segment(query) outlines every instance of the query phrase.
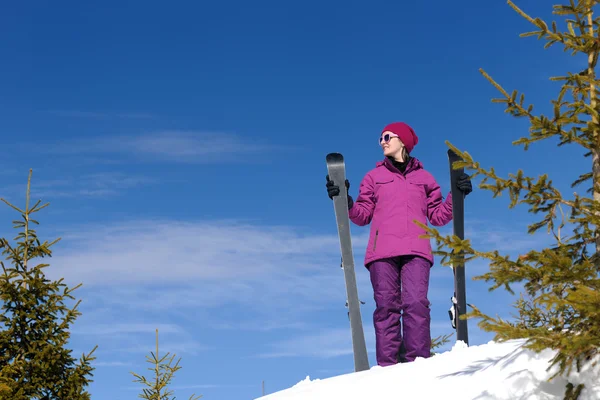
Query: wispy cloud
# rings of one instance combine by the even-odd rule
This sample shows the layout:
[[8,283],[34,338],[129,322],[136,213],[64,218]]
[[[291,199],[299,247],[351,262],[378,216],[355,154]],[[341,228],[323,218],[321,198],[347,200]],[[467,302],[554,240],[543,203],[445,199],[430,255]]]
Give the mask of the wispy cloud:
[[120,334],[143,333],[145,334],[150,333],[154,333],[157,328],[160,333],[184,333],[185,331],[180,327],[176,325],[159,323],[155,324],[143,323],[112,323],[114,324],[99,325],[76,327],[72,329],[72,332],[82,335],[107,335],[112,336]]
[[[121,309],[114,308],[109,311],[91,312],[85,311],[76,324],[70,330],[76,340],[88,343],[102,343],[98,351],[101,357],[105,358],[109,355],[119,354],[121,358],[127,354],[148,353],[155,351],[156,341],[156,332],[158,328],[159,350],[163,355],[169,352],[173,354],[196,354],[202,351],[209,350],[211,347],[201,341],[196,333],[192,332],[192,328],[177,324],[162,322],[173,316],[168,315],[156,316],[147,313],[137,314],[140,316],[133,316]],[[130,322],[114,322],[116,321],[132,321]]]
[[[343,273],[339,267],[339,246],[336,235],[308,234],[292,228],[254,225],[232,220],[186,222],[150,221],[126,221],[116,224],[70,227],[53,235],[63,238],[55,247],[46,273],[50,279],[65,278],[70,285],[84,283],[77,296],[85,298],[84,315],[97,315],[81,333],[89,335],[94,331],[126,335],[118,332],[145,329],[149,331],[158,323],[168,323],[162,316],[177,317],[194,324],[201,323],[202,329],[223,330],[267,331],[301,329],[308,320],[301,318],[333,306],[343,308],[345,297]],[[145,316],[142,325],[136,320],[124,324],[113,324],[120,316],[140,313]],[[209,310],[221,310],[227,305],[244,308],[243,314],[216,314]],[[359,280],[362,296],[368,299],[368,276],[361,270]],[[118,310],[118,314],[112,314],[109,310]]]
[[[503,220],[487,219],[465,216],[465,239],[471,240],[474,248],[480,251],[488,251],[497,250],[502,253],[509,253],[514,254],[544,247],[552,243],[553,237],[542,230],[537,233],[532,235],[527,233],[527,221],[519,219],[508,221]],[[452,223],[438,229],[442,235],[451,235],[453,227]],[[432,240],[432,246],[435,247],[435,241]]]
[[[183,340],[177,339],[179,340],[159,341],[159,354],[166,355],[164,354],[170,353],[171,357],[174,353],[176,356],[187,355],[196,355],[203,351],[209,350],[212,348],[201,344],[197,341],[192,339]],[[121,347],[111,349],[110,351],[118,354],[131,353],[141,353],[150,354],[150,352],[154,352],[156,349],[154,341],[147,341],[147,343],[140,343],[139,339],[126,341],[120,338]]]
[[[320,332],[295,336],[272,344],[271,347],[272,350],[258,355],[259,358],[303,357],[309,357],[326,358],[350,355],[353,354],[351,336],[349,333],[349,328],[333,328],[321,330]],[[373,329],[365,328],[365,340],[368,349],[374,349],[375,338]]]
[[[31,193],[32,197],[46,199],[50,198],[83,197],[99,197],[114,196],[122,194],[125,190],[151,184],[155,184],[159,181],[154,178],[146,176],[132,175],[116,172],[100,172],[98,173],[88,173],[77,176],[72,173],[63,175],[62,179],[41,179],[37,178],[32,182]],[[3,194],[18,196],[23,196],[26,190],[26,183],[3,186],[1,190]]]
[[494,222],[478,219],[470,220],[465,221],[465,237],[471,239],[478,250],[485,251],[497,250],[503,253],[528,251],[532,249],[538,249],[551,243],[553,239],[552,235],[545,234],[545,231],[541,231],[533,235],[527,234],[527,223],[523,221],[514,222],[510,224]]
[[308,323],[303,321],[289,321],[287,322],[283,320],[263,320],[259,321],[251,320],[253,321],[236,320],[236,322],[220,322],[210,323],[210,328],[220,330],[250,331],[267,332],[275,330],[296,330],[305,329],[309,327]]
[[72,279],[82,281],[89,285],[105,284],[114,285],[126,283],[186,283],[192,280],[214,281],[223,280],[240,285],[237,289],[244,291],[243,282],[249,279],[273,275],[300,274],[322,270],[323,257],[339,254],[337,237],[332,235],[304,235],[290,227],[255,226],[232,220],[188,222],[160,220],[129,221],[118,224],[99,225],[81,228],[71,227],[61,236],[65,247],[59,250],[53,258],[54,274],[68,276]]
[[103,119],[110,118],[133,119],[151,119],[155,118],[155,115],[149,113],[131,112],[104,112],[92,111],[70,110],[50,110],[46,113],[62,117],[81,118],[86,118]]
[[118,367],[130,367],[134,365],[134,363],[132,362],[113,361],[101,362],[93,361],[95,362],[92,362],[92,366],[97,367],[111,367],[109,368]]
[[81,156],[90,154],[98,156],[111,157],[121,156],[134,157],[138,161],[152,162],[161,161],[168,161],[182,163],[204,163],[225,162],[235,155],[236,163],[252,160],[257,161],[253,156],[281,148],[273,145],[262,143],[258,140],[251,139],[245,136],[215,132],[179,131],[161,131],[143,135],[115,136],[106,136],[71,140],[59,143],[50,144],[40,150],[56,154]]

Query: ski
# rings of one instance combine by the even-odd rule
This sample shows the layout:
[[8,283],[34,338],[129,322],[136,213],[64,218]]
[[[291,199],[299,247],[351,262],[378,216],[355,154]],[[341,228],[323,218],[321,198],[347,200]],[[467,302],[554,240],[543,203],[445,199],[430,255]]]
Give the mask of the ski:
[[326,156],[326,161],[329,177],[340,189],[340,195],[333,197],[333,202],[341,251],[342,261],[342,267],[344,274],[352,340],[354,359],[355,371],[361,371],[370,369],[369,364],[361,316],[360,304],[354,266],[354,262],[350,230],[350,222],[348,214],[348,208],[347,189],[345,185],[346,176],[345,173],[345,162],[343,156],[338,153],[331,153]]
[[[458,259],[453,266],[454,278],[454,295],[452,298],[452,305],[449,313],[453,327],[457,333],[457,339],[468,345],[468,333],[467,320],[461,320],[460,317],[466,313],[466,284],[464,256],[461,251],[458,255]],[[461,190],[457,187],[457,180],[464,172],[464,168],[456,169],[453,168],[453,163],[462,159],[452,149],[448,149],[448,154],[450,170],[450,174],[451,190],[453,202],[453,234],[464,240],[464,195]]]

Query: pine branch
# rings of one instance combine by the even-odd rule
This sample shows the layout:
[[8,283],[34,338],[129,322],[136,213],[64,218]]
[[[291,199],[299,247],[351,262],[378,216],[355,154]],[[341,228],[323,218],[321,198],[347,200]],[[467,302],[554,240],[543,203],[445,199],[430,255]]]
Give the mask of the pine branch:
[[[504,98],[496,98],[491,101],[495,103],[506,103],[506,111],[517,118],[527,117],[531,123],[530,136],[521,138],[512,144],[523,144],[526,151],[532,143],[558,136],[562,137],[562,144],[574,142],[591,151],[591,145],[577,135],[581,128],[575,128],[569,131],[562,128],[563,126],[576,123],[583,123],[574,116],[577,114],[572,111],[560,112],[561,106],[565,104],[562,100],[563,92],[554,105],[554,117],[551,119],[543,115],[537,116],[532,113],[534,106],[530,105],[526,108],[524,105],[525,96],[521,94],[519,101],[516,100],[518,93],[516,90],[510,95],[486,72],[481,67],[478,71],[499,91],[504,95]],[[570,75],[565,78],[561,77],[556,79],[579,80],[583,78]],[[597,113],[596,109],[589,112]]]

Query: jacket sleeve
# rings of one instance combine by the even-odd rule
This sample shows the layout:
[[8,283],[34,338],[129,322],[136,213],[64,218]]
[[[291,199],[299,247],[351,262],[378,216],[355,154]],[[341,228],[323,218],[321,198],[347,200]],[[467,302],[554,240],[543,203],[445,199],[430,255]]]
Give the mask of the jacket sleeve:
[[360,183],[359,194],[351,208],[349,210],[349,219],[357,225],[362,226],[369,224],[371,222],[376,203],[374,193],[374,184],[371,175],[366,175]]
[[430,223],[434,226],[443,226],[449,223],[452,219],[452,194],[450,190],[447,197],[444,201],[439,184],[432,177],[432,183],[428,186],[427,201],[427,213]]

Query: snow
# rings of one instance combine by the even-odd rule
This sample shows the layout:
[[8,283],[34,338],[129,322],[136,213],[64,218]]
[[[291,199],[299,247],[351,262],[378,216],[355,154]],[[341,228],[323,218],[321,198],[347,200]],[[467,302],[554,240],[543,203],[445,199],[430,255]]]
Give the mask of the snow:
[[568,380],[563,377],[557,377],[548,383],[549,378],[557,371],[557,367],[547,370],[554,352],[550,350],[536,353],[522,347],[524,340],[512,340],[505,342],[491,342],[481,345],[468,347],[464,342],[457,342],[452,349],[427,359],[419,358],[412,363],[400,364],[386,367],[374,366],[369,370],[322,379],[311,380],[309,376],[290,388],[261,397],[260,400],[329,400],[406,399],[481,400],[486,399],[509,400],[540,400],[563,399],[566,383],[570,382],[576,386],[580,383],[584,383],[585,387],[580,396],[580,400],[600,400],[600,364],[594,369],[587,363],[580,373],[572,372]]

